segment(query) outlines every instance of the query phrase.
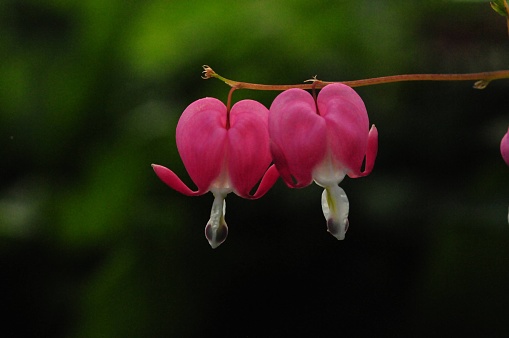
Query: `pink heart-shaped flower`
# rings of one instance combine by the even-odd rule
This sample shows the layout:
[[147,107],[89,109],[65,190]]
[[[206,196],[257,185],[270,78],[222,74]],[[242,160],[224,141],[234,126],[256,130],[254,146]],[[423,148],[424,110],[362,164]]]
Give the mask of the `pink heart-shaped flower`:
[[369,130],[369,121],[365,105],[357,93],[350,87],[338,83],[325,86],[319,93],[316,100],[306,91],[299,89],[287,90],[277,96],[270,107],[269,130],[273,160],[282,178],[289,187],[298,188],[307,186],[313,181],[325,188],[322,198],[322,207],[329,231],[339,239],[343,239],[348,227],[348,200],[345,193],[338,185],[346,175],[353,178],[368,175],[373,169],[378,147],[378,133],[374,124]]
[[[206,235],[211,245],[215,248],[226,239],[227,229],[224,219],[225,208],[224,199],[228,193],[233,192],[241,197],[250,199],[262,197],[272,186],[279,176],[275,166],[269,167],[272,160],[269,147],[268,122],[268,109],[258,102],[251,100],[240,101],[233,106],[230,113],[222,102],[214,98],[204,98],[191,103],[185,110],[179,120],[176,131],[176,141],[178,150],[185,167],[198,190],[193,191],[172,171],[166,167],[154,164],[153,168],[158,177],[169,186],[179,192],[189,196],[201,195],[209,191],[213,193],[215,198],[209,222],[206,228]],[[251,191],[261,179],[260,185],[255,193],[251,195]]]

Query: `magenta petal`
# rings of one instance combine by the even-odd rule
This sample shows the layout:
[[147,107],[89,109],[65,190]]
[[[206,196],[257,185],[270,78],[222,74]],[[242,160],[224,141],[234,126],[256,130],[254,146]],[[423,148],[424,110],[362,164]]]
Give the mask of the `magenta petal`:
[[185,109],[180,118],[177,126],[176,133],[177,148],[184,164],[190,176],[200,191],[204,191],[209,190],[211,184],[219,177],[223,170],[225,165],[225,157],[227,140],[226,119],[226,106],[220,101],[214,98],[203,98],[192,103]]
[[173,189],[185,195],[190,196],[195,196],[204,194],[207,190],[203,191],[197,190],[199,191],[193,191],[185,185],[175,173],[169,169],[163,166],[155,164],[152,164],[152,167],[158,177],[166,184]]
[[243,100],[238,102],[231,108],[230,115],[230,128],[228,132],[228,174],[236,194],[243,197],[249,196],[249,192],[260,180],[267,170],[272,160],[269,146],[268,121],[269,110],[259,102],[251,100]]
[[309,185],[312,181],[312,170],[325,156],[327,142],[325,120],[317,114],[313,97],[306,91],[299,89],[290,89],[278,95],[270,107],[269,124],[269,132],[272,143],[271,148],[273,159],[285,183],[291,187],[301,187]]
[[501,141],[500,148],[501,153],[502,157],[508,166],[509,166],[509,128],[508,131],[504,136]]
[[365,169],[363,173],[363,176],[370,174],[374,167],[374,164],[377,156],[378,150],[378,131],[375,125],[372,125],[368,137],[368,145],[366,155],[366,162]]
[[367,114],[366,109],[364,103],[362,99],[355,90],[348,86],[340,83],[334,83],[326,86],[319,92],[318,99],[318,105],[322,116],[326,116],[326,111],[322,111],[322,104],[329,105],[337,105],[341,106],[344,102],[348,102],[352,105],[356,107],[359,112],[366,112],[361,114],[357,117],[362,120],[361,125],[364,124],[367,129],[369,123]]
[[325,118],[327,126],[327,135],[329,148],[335,160],[348,171],[359,173],[365,156],[368,142],[369,123],[366,109],[362,100],[352,88],[342,84],[333,84],[325,86],[318,96],[318,105],[321,115]]
[[249,199],[256,199],[260,198],[265,195],[268,191],[275,183],[279,177],[279,173],[275,165],[271,165],[273,166],[270,166],[268,170],[267,170],[262,178],[257,190],[256,191],[253,195],[241,195],[241,197]]
[[273,155],[273,160],[278,171],[283,180],[288,187],[293,188],[297,187],[293,180],[292,176],[289,169],[288,164],[285,157],[283,152],[279,146],[272,141],[270,146],[272,157]]
[[378,150],[378,133],[377,129],[374,124],[370,130],[368,137],[368,142],[365,160],[366,160],[365,165],[364,171],[352,171],[348,173],[349,177],[354,178],[366,176],[370,174],[373,169],[377,154]]

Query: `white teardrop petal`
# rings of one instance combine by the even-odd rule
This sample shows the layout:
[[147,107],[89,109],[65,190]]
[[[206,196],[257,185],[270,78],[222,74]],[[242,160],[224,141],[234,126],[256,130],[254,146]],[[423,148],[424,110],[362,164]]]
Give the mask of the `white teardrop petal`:
[[322,208],[327,224],[328,231],[339,240],[343,240],[348,229],[349,221],[348,223],[349,201],[343,189],[336,185],[326,187],[322,194]]
[[226,204],[225,202],[226,194],[214,193],[214,200],[211,211],[211,215],[209,220],[205,228],[205,235],[210,245],[213,249],[216,248],[225,241],[228,234],[228,228],[225,219]]

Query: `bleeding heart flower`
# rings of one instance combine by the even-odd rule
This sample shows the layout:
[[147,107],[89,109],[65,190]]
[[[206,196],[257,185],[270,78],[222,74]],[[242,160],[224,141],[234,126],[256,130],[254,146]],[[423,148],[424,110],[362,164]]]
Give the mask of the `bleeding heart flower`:
[[[311,94],[301,89],[290,89],[277,96],[270,107],[269,124],[269,133],[271,140],[271,150],[274,162],[282,178],[289,187],[296,188],[305,187],[314,181],[325,189],[322,195],[322,209],[327,222],[328,231],[340,240],[344,239],[348,226],[348,216],[349,206],[348,199],[343,189],[338,186],[346,175],[353,178],[369,175],[373,168],[378,148],[378,133],[374,124],[369,131],[368,115],[363,101],[353,89],[343,84],[331,84],[324,87],[319,93],[316,102]],[[365,159],[365,169],[361,169]]]
[[508,166],[509,166],[509,127],[508,130],[506,134],[503,137],[501,141],[500,148],[501,153],[502,157]]
[[[275,166],[268,167],[272,161],[270,153],[268,129],[268,109],[258,102],[251,100],[238,101],[229,112],[222,102],[214,98],[204,98],[191,103],[185,110],[179,120],[176,130],[176,140],[178,151],[191,178],[198,188],[196,192],[189,188],[168,168],[153,163],[152,167],[159,178],[170,187],[183,194],[190,196],[202,195],[209,191],[213,192],[214,198],[210,219],[205,229],[205,235],[213,249],[218,246],[227,238],[228,230],[225,220],[225,199],[227,194],[232,192],[244,198],[255,199],[264,195],[272,186],[279,176]],[[261,179],[260,185],[253,195],[249,193]]]

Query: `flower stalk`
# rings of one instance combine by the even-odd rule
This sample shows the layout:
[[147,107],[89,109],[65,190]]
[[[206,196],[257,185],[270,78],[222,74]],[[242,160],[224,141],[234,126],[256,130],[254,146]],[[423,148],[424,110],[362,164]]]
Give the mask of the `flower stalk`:
[[237,89],[263,90],[282,91],[294,88],[308,90],[316,88],[320,89],[329,84],[336,83],[341,83],[351,87],[357,87],[409,81],[475,81],[473,88],[478,89],[485,89],[491,81],[502,79],[509,79],[509,70],[502,70],[485,72],[454,74],[403,74],[348,81],[323,81],[315,78],[304,81],[310,83],[284,85],[275,85],[259,84],[237,81],[225,78],[214,71],[210,66],[204,65],[203,79],[215,78],[222,81],[231,87]]

